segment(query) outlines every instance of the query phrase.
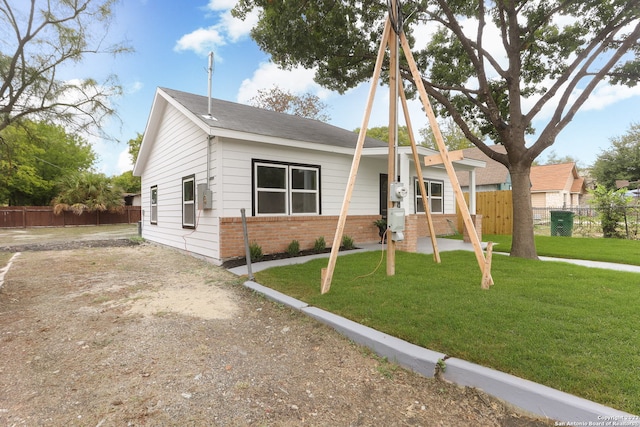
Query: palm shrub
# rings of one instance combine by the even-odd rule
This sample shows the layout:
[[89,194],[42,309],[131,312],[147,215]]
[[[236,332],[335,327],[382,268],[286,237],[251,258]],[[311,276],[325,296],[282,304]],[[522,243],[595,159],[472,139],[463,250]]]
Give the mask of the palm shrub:
[[52,202],[56,216],[64,211],[71,211],[79,215],[86,211],[92,212],[99,211],[122,212],[124,208],[124,200],[122,190],[111,181],[106,175],[84,171],[73,174],[65,175],[58,183],[59,192]]

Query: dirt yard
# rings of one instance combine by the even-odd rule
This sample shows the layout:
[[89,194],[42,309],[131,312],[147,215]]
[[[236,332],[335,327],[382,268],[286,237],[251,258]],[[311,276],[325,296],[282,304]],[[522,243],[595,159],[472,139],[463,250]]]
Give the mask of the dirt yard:
[[104,243],[69,249],[57,241],[53,251],[40,244],[37,251],[26,251],[15,257],[0,292],[0,425],[15,426],[493,426],[543,426],[552,424],[522,416],[481,392],[413,374],[375,356],[329,329],[297,312],[271,302],[241,286],[241,280],[222,269],[177,252],[152,245],[112,246]]

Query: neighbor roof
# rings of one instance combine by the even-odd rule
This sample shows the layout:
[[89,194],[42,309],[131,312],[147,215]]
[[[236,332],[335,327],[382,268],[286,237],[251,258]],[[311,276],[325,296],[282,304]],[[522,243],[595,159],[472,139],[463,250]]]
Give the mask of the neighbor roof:
[[[506,167],[502,164],[492,159],[476,147],[473,147],[462,150],[465,158],[480,160],[486,162],[486,167],[482,168],[476,169],[476,186],[485,185],[502,184],[508,182],[509,173]],[[459,182],[461,186],[469,186],[469,173],[457,173]],[[494,145],[489,147],[494,151],[502,154],[506,153],[506,148],[502,145]]]
[[532,167],[530,176],[531,180],[531,192],[560,191],[566,188],[569,177],[572,176],[573,180],[570,192],[575,193],[582,193],[584,189],[584,178],[579,177],[576,167],[574,162],[545,165]]
[[[213,98],[211,100],[211,114],[214,119],[205,117],[209,110],[209,102],[208,97],[166,88],[158,88],[179,103],[196,116],[200,120],[213,129],[217,128],[292,140],[348,148],[355,148],[357,142],[358,134],[320,121],[268,110]],[[367,137],[365,141],[365,147],[388,147],[387,143]]]

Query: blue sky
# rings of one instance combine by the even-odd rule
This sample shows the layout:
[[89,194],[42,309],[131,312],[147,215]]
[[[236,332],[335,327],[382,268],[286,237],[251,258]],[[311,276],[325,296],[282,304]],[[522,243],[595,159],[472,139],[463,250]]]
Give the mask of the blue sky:
[[[136,52],[115,58],[108,56],[94,57],[69,71],[68,78],[93,77],[99,78],[110,73],[116,73],[126,93],[115,102],[122,122],[111,122],[106,129],[118,141],[91,140],[99,157],[98,169],[111,176],[132,168],[127,152],[127,141],[144,131],[156,88],[165,87],[203,95],[208,94],[207,57],[209,50],[215,54],[215,67],[212,92],[214,97],[235,102],[246,103],[261,89],[269,89],[275,84],[296,94],[311,93],[318,95],[327,106],[331,124],[351,130],[361,126],[370,84],[365,83],[343,95],[328,91],[313,82],[313,72],[308,70],[282,71],[269,62],[269,56],[260,50],[250,38],[249,31],[253,23],[237,21],[230,16],[229,10],[237,0],[126,0],[116,7],[110,38],[115,41],[126,39]],[[561,133],[552,147],[543,153],[542,160],[552,151],[559,156],[569,155],[579,160],[579,166],[589,166],[601,151],[610,147],[610,139],[625,134],[633,122],[640,122],[640,85],[635,88],[616,88],[602,85],[578,114],[570,125]],[[379,86],[369,126],[384,126],[388,124],[387,90]],[[428,123],[418,101],[411,102],[411,119],[416,132]],[[544,123],[544,116],[534,126],[541,127]]]

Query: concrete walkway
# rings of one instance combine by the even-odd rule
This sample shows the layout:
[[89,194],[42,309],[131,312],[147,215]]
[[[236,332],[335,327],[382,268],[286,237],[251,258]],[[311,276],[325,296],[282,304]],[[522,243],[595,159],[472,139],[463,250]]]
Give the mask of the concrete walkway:
[[[475,364],[418,346],[362,325],[313,306],[249,280],[244,285],[272,300],[288,306],[332,327],[353,341],[369,348],[377,354],[425,376],[434,377],[437,373],[444,379],[462,386],[478,388],[535,416],[543,417],[556,421],[558,425],[595,425],[640,426],[640,417],[627,413],[545,386],[511,375]],[[566,262],[596,268],[601,268],[640,273],[640,266],[633,266],[589,261],[539,257],[543,261]],[[256,263],[251,266],[253,272],[276,266],[303,263],[311,259],[321,257],[328,258],[330,254],[316,255]],[[473,251],[473,245],[462,241],[449,239],[437,239],[439,252],[458,250]],[[424,253],[432,253],[431,241],[427,238],[419,240],[418,251]],[[346,252],[351,253],[384,249],[380,244],[362,245],[358,250]],[[242,266],[228,270],[238,275],[247,275],[247,266]],[[499,255],[499,249],[496,245],[493,252]],[[446,368],[443,373],[440,367],[444,364]]]
[[[571,263],[587,267],[609,269],[623,271],[640,273],[640,266],[593,261],[561,258],[543,257],[541,256],[539,260]],[[314,255],[262,262],[252,264],[252,272],[256,272],[276,266],[297,264],[304,263],[312,259],[319,258],[329,258],[329,253]],[[461,240],[438,238],[437,243],[439,252],[459,250],[473,251],[473,245],[470,243],[466,243]],[[427,254],[431,254],[433,250],[430,238],[421,238],[418,242],[418,252]],[[349,254],[366,251],[378,251],[385,248],[380,244],[365,244],[353,251],[349,251],[341,254]],[[247,275],[247,266],[234,267],[228,270],[237,275]],[[494,245],[493,252],[495,254],[508,255],[500,252],[499,245]],[[486,248],[486,241],[481,245]]]

